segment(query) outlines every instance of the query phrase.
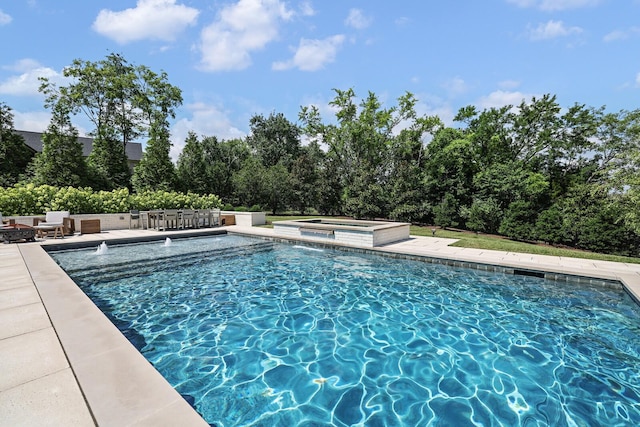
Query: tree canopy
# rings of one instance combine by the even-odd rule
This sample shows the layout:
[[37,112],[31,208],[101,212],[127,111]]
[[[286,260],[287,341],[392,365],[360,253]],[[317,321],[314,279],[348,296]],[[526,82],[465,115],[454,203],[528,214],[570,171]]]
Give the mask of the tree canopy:
[[[41,88],[53,118],[44,138],[44,150],[30,168],[32,181],[42,183],[88,184],[95,189],[130,188],[137,192],[174,189],[201,194],[217,194],[227,204],[271,211],[344,215],[360,218],[381,218],[500,234],[514,239],[539,241],[625,255],[640,256],[640,110],[611,112],[577,103],[565,108],[550,94],[523,100],[519,104],[481,110],[474,106],[461,107],[450,124],[444,124],[438,116],[419,115],[415,96],[408,92],[387,106],[372,91],[360,99],[353,89],[335,90],[330,106],[335,115],[324,119],[316,106],[301,107],[296,123],[276,112],[251,116],[248,137],[223,141],[214,135],[189,134],[175,168],[170,159],[170,122],[182,101],[180,90],[168,83],[168,76],[129,63],[120,55],[112,54],[97,62],[77,60],[64,71],[72,83],[59,87],[44,79]],[[0,104],[0,138],[2,185],[10,185],[28,176],[23,173],[30,154],[17,149],[21,142],[13,135],[10,108]],[[86,167],[72,168],[78,157],[77,133],[69,117],[83,112],[95,125],[93,152]],[[124,150],[127,142],[147,138],[145,155],[131,177]]]
[[16,184],[24,174],[35,153],[24,143],[24,139],[21,136],[14,133],[14,125],[12,109],[4,103],[0,101],[0,186],[10,186]]
[[74,60],[71,65],[64,69],[63,75],[72,80],[68,85],[59,87],[46,78],[42,78],[40,90],[46,95],[46,104],[53,108],[62,103],[71,114],[83,113],[95,126],[90,135],[94,137],[93,149],[89,158],[89,167],[94,178],[94,187],[112,189],[131,185],[131,174],[127,161],[126,144],[142,137],[147,137],[149,146],[135,180],[140,189],[171,187],[173,179],[173,167],[169,159],[169,118],[175,117],[175,109],[183,102],[180,89],[169,84],[166,73],[157,74],[146,67],[132,65],[120,54],[111,53],[99,61]]
[[51,120],[47,130],[43,135],[43,151],[37,155],[33,165],[33,177],[32,182],[38,185],[42,185],[84,187],[90,183],[86,164],[83,158],[82,146],[78,139],[77,129],[72,125],[66,103],[57,103],[53,108]]

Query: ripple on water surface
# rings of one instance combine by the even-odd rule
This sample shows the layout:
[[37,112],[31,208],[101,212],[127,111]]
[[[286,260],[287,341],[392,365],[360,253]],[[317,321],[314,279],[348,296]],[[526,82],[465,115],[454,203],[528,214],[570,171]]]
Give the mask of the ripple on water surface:
[[557,283],[535,278],[503,275],[331,250],[315,250],[232,236],[227,236],[114,247],[100,255],[94,250],[61,252],[52,254],[82,288],[167,379],[214,426],[415,426],[419,425],[546,426],[640,426],[640,311],[622,289]]

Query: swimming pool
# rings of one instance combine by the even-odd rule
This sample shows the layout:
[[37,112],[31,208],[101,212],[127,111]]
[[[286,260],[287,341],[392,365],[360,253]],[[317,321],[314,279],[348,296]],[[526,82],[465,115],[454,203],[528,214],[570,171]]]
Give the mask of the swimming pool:
[[162,243],[113,247],[101,256],[93,250],[52,253],[56,260],[182,395],[212,424],[219,426],[240,425],[471,425],[638,425],[640,421],[640,343],[640,310],[622,289],[556,283],[536,278],[495,274],[334,250],[321,250],[233,236],[177,240],[167,246]]

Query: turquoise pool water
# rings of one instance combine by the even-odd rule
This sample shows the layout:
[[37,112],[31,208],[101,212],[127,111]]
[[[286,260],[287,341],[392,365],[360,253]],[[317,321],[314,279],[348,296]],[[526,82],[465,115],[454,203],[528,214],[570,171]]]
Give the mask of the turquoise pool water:
[[113,247],[98,255],[96,249],[51,253],[54,258],[145,356],[211,425],[220,426],[501,426],[640,426],[640,310],[622,289],[559,283],[536,278],[497,274],[332,250],[321,250],[232,236],[132,245]]

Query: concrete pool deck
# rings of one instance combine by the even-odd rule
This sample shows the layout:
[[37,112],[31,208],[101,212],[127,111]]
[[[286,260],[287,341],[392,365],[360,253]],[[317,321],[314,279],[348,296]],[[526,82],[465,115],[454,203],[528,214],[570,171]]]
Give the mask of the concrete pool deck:
[[[81,245],[96,246],[102,242],[155,239],[197,234],[203,230],[183,231],[117,230],[97,234],[77,235],[63,239],[47,239],[39,242],[0,245],[0,389],[0,426],[96,426],[207,426],[205,422],[135,349],[77,287],[45,252],[42,246],[59,245]],[[367,250],[420,258],[462,266],[488,266],[565,276],[621,281],[636,301],[640,300],[640,264],[632,264],[453,247],[447,246],[456,240],[436,237],[412,237],[407,240]],[[269,228],[229,226],[210,230],[280,239]]]

